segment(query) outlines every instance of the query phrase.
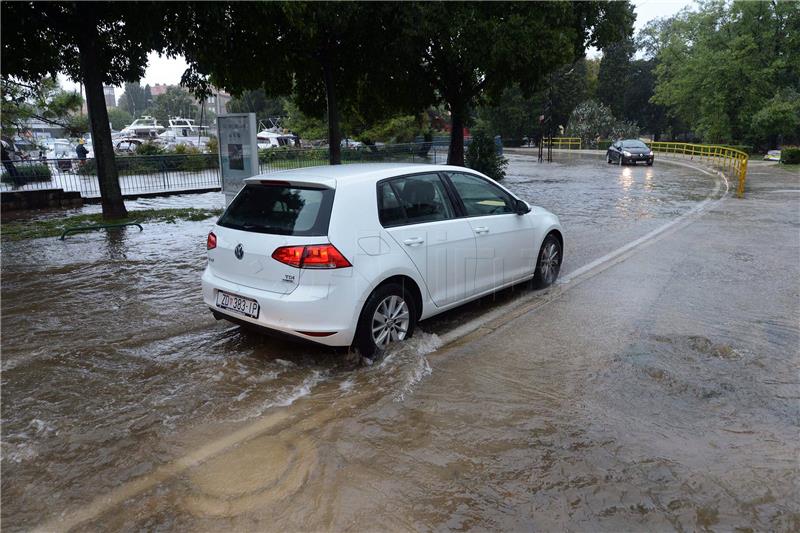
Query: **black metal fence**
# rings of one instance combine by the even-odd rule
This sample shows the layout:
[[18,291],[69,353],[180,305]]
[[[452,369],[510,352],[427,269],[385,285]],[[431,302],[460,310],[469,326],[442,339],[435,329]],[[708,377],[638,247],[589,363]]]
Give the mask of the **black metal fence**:
[[[217,154],[174,154],[168,155],[136,156],[117,156],[117,166],[119,171],[122,193],[126,195],[188,191],[221,187]],[[100,196],[95,159],[45,159],[4,162],[0,182],[0,191],[55,189],[79,192],[83,198],[95,198]],[[418,143],[368,146],[342,149],[342,163],[386,162],[441,163],[446,162],[446,150],[430,143]],[[278,148],[260,151],[259,156],[259,171],[263,173],[328,164],[328,148],[294,149]]]
[[[116,157],[122,193],[126,195],[134,194],[187,191],[197,189],[220,187],[217,154],[193,154],[189,155],[124,156]],[[77,191],[85,198],[100,197],[100,192],[95,159],[47,159],[4,162],[0,182],[0,191],[12,191],[62,188],[65,191]]]

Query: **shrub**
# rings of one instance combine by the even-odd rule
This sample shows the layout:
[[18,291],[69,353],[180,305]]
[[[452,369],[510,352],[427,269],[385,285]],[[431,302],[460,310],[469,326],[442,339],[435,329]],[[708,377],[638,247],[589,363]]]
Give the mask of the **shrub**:
[[781,162],[785,164],[800,164],[800,147],[785,147],[781,149]]
[[49,166],[45,164],[29,164],[16,162],[15,165],[18,175],[14,180],[7,171],[3,170],[0,180],[5,183],[13,183],[17,185],[23,185],[32,182],[41,182],[50,181],[52,176]]
[[209,136],[207,144],[207,148],[208,152],[214,154],[218,154],[219,144],[218,138],[213,134]]
[[160,155],[164,153],[164,149],[156,144],[149,142],[145,142],[138,146],[136,150],[136,154],[142,156]]
[[505,176],[505,171],[508,161],[502,156],[497,153],[495,144],[493,139],[486,134],[480,133],[473,136],[471,142],[467,148],[465,160],[466,160],[466,166],[482,173],[495,180],[502,180]]

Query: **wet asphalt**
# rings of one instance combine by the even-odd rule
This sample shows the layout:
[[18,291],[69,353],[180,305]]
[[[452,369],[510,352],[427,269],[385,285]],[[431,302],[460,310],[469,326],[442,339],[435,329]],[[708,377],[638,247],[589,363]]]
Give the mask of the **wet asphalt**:
[[[695,169],[658,162],[652,167],[610,167],[598,157],[560,154],[557,163],[537,164],[534,155],[512,153],[506,185],[528,201],[559,214],[566,232],[566,259],[561,273],[569,281],[537,294],[522,286],[423,323],[415,339],[367,367],[350,354],[268,339],[211,319],[198,294],[208,222],[151,225],[142,231],[2,243],[2,521],[7,530],[27,530],[38,525],[59,529],[294,530],[502,529],[637,530],[796,530],[800,525],[798,489],[798,362],[800,337],[800,175],[769,165],[751,165],[747,199],[727,197],[723,181]],[[222,205],[221,194],[136,201],[129,207]],[[473,320],[480,329],[442,348],[448,332]],[[613,252],[641,240],[619,256]],[[500,318],[481,320],[499,309]]]

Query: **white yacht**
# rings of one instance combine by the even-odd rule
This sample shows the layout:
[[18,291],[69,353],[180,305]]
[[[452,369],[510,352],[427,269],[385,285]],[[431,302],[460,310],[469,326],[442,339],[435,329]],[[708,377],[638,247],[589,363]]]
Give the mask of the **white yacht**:
[[166,129],[163,126],[158,124],[158,122],[155,118],[145,115],[130,124],[120,131],[120,136],[131,137],[153,138],[156,137]]
[[285,146],[290,147],[299,146],[298,140],[295,135],[282,133],[275,131],[272,129],[266,129],[257,133],[257,141],[258,149],[266,149]]

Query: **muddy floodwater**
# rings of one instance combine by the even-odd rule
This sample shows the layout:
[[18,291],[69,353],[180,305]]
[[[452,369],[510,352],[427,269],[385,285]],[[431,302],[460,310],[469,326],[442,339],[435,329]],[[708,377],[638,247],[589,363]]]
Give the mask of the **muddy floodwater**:
[[[213,221],[148,224],[144,228],[2,243],[2,524],[4,529],[243,531],[494,529],[511,530],[800,530],[798,475],[800,404],[798,354],[800,342],[800,194],[773,192],[800,188],[790,175],[770,191],[766,181],[741,203],[725,195],[724,181],[695,169],[657,161],[653,167],[610,167],[599,157],[561,156],[559,162],[539,165],[533,155],[511,154],[506,185],[531,203],[556,212],[565,230],[564,282],[538,294],[520,286],[420,324],[413,339],[369,365],[348,351],[318,348],[267,338],[213,318],[201,300],[199,277],[205,265],[205,236]],[[128,202],[129,208],[223,206],[222,194],[214,193]],[[499,311],[499,315],[466,337],[441,347],[449,331]],[[655,240],[651,233],[679,220]]]

